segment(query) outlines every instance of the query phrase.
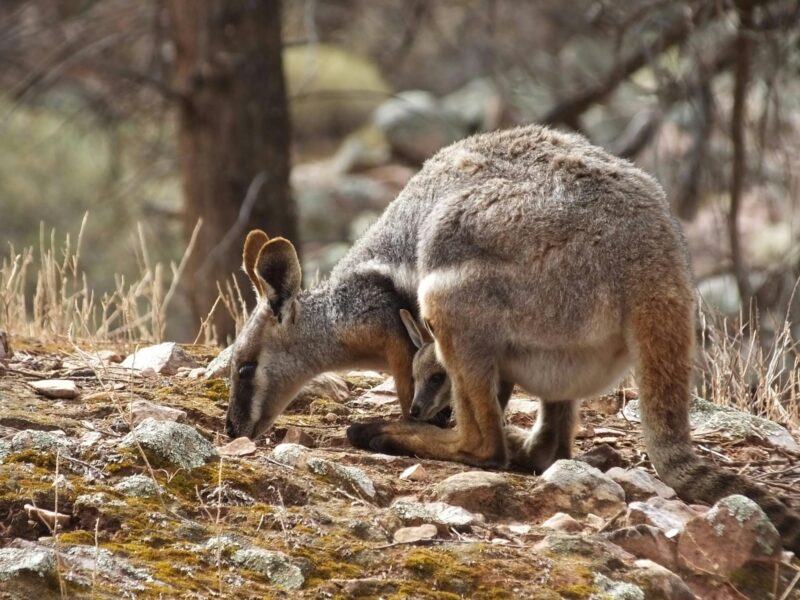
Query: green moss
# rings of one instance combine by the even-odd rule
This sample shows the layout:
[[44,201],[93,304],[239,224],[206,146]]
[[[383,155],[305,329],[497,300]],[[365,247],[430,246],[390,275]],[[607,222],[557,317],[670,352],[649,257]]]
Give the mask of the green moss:
[[227,402],[229,395],[229,389],[227,381],[223,379],[212,379],[203,382],[204,391],[203,396],[215,402]]
[[437,588],[461,594],[465,593],[473,588],[477,573],[474,568],[470,568],[462,564],[452,553],[444,551],[437,551],[421,548],[408,553],[403,565],[416,576],[433,582]]
[[55,453],[34,449],[27,449],[12,453],[4,459],[5,464],[24,463],[31,464],[55,473],[56,457]]
[[84,530],[76,530],[63,533],[59,533],[58,538],[59,543],[73,545],[94,545],[95,540],[93,534]]

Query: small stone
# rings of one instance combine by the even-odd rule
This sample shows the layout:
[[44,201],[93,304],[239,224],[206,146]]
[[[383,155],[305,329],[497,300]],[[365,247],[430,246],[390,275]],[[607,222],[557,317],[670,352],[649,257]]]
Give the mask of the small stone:
[[612,516],[624,507],[624,491],[620,486],[597,469],[581,461],[561,459],[557,461],[541,475],[540,482],[534,489],[532,501],[541,508],[560,510],[574,516],[584,516],[590,512],[602,516]]
[[569,515],[562,512],[558,512],[543,523],[542,526],[550,529],[569,532],[575,532],[582,531],[583,527],[579,522]]
[[371,499],[376,496],[376,490],[374,484],[364,471],[355,467],[339,465],[325,459],[315,457],[311,457],[306,460],[307,467],[311,472],[324,477],[332,479],[336,482],[344,485],[364,496]]
[[205,544],[205,549],[213,552],[216,554],[218,552],[224,555],[228,555],[242,547],[241,543],[233,537],[228,535],[223,534],[209,538]]
[[269,581],[287,590],[296,590],[302,587],[305,581],[301,569],[292,562],[289,556],[281,552],[265,550],[258,548],[247,548],[236,551],[231,557],[231,561],[245,568],[259,573],[267,577]]
[[209,364],[206,368],[204,375],[206,379],[217,378],[227,378],[230,374],[230,363],[233,352],[233,344],[220,352]]
[[242,456],[255,453],[257,449],[256,445],[253,441],[246,437],[239,437],[224,445],[216,448],[220,456],[229,457]]
[[[512,533],[516,535],[525,535],[529,534],[531,530],[531,526],[527,524],[515,523],[508,525],[508,530]],[[562,513],[556,513],[559,514],[564,514]]]
[[78,443],[81,448],[84,449],[90,448],[96,445],[101,441],[103,436],[100,432],[96,431],[88,431],[79,438]]
[[606,520],[598,515],[592,513],[588,513],[585,518],[585,522],[588,527],[597,531],[601,530],[606,524]]
[[619,484],[625,491],[627,501],[644,500],[656,495],[666,499],[673,498],[677,495],[674,490],[659,480],[642,468],[638,467],[626,470],[619,467],[613,467],[606,472],[606,475]]
[[442,502],[431,502],[425,503],[408,500],[400,499],[392,503],[391,510],[405,525],[418,525],[430,522],[445,531],[452,527],[458,529],[468,528],[474,524],[482,524],[484,520],[483,515],[472,513],[460,507],[453,506]]
[[11,441],[11,451],[18,452],[30,449],[34,449],[55,454],[57,452],[67,455],[71,455],[73,448],[73,444],[63,431],[53,431],[23,430],[14,435]]
[[677,574],[659,564],[647,559],[639,559],[634,562],[634,569],[631,574],[644,590],[646,598],[657,598],[667,600],[699,600],[698,598]]
[[342,403],[347,401],[350,393],[346,381],[340,376],[334,373],[329,372],[320,374],[307,383],[298,394],[298,398],[307,397],[324,398],[337,403]]
[[0,582],[7,582],[19,578],[30,577],[41,579],[50,584],[57,586],[58,572],[55,553],[49,550],[40,549],[8,548],[0,548]]
[[614,467],[625,467],[626,461],[618,451],[608,444],[602,444],[592,448],[576,458],[576,459],[592,466],[602,471],[606,471]]
[[205,367],[195,367],[197,368],[190,369],[187,375],[188,378],[192,380],[197,380],[204,376],[206,371]]
[[582,402],[582,409],[586,409],[594,411],[600,414],[610,416],[618,413],[622,406],[622,399],[621,395],[615,394],[607,394],[602,396],[587,399]]
[[134,369],[142,372],[150,368],[156,373],[164,375],[175,375],[180,367],[188,367],[193,368],[198,366],[197,361],[186,352],[181,346],[173,342],[167,342],[143,348],[130,355],[122,362],[121,366],[128,369]]
[[421,464],[418,463],[407,468],[400,474],[399,478],[400,480],[417,481],[422,481],[426,480],[430,477],[427,472]]
[[432,524],[425,524],[417,526],[401,528],[395,531],[393,537],[394,542],[399,543],[412,543],[423,540],[429,540],[433,538],[437,535],[438,531],[437,527]]
[[158,496],[162,489],[151,477],[142,474],[138,474],[121,479],[118,483],[113,486],[114,490],[119,492],[126,496],[133,497],[140,497],[145,498]]
[[598,591],[602,592],[601,597],[608,600],[647,600],[643,590],[634,584],[613,580],[600,573],[596,573],[594,579],[594,583]]
[[188,469],[199,467],[218,455],[214,447],[191,426],[170,421],[158,421],[152,418],[147,418],[138,425],[124,437],[120,444],[121,448],[136,448],[137,442],[147,452],[162,462],[167,462]]
[[56,399],[74,399],[80,394],[79,389],[77,385],[74,381],[66,379],[52,379],[50,380],[43,380],[30,382],[30,385],[39,393],[49,398]]
[[389,377],[379,384],[367,391],[351,403],[353,406],[362,407],[378,407],[397,402],[398,398],[393,378]]
[[131,416],[131,422],[134,427],[146,419],[151,418],[158,421],[167,421],[182,422],[187,418],[187,413],[182,410],[166,406],[159,405],[143,399],[138,399],[133,401],[129,404],[129,408]]
[[447,478],[436,485],[433,491],[435,499],[455,506],[459,506],[471,512],[487,514],[500,514],[508,504],[512,495],[510,482],[503,474],[486,471],[470,471],[455,474]]
[[312,448],[316,447],[316,440],[303,429],[299,427],[289,426],[283,439],[282,443],[291,443],[300,445],[308,448]]
[[294,467],[301,467],[305,466],[308,450],[306,447],[297,444],[287,443],[281,443],[274,447],[270,455],[272,459],[282,464]]
[[780,535],[759,506],[753,501],[741,495],[734,495],[721,499],[705,515],[694,518],[686,524],[678,540],[678,558],[681,565],[693,571],[706,574],[710,573],[725,578],[751,560],[771,561],[777,558],[781,552],[781,544]]
[[681,531],[688,522],[702,514],[688,506],[680,500],[668,500],[657,496],[651,498],[644,502],[636,501],[630,503],[626,514],[622,520],[623,525],[631,525],[648,524],[662,530],[668,538],[673,538]]
[[539,405],[538,401],[523,398],[513,397],[509,401],[506,408],[506,412],[510,414],[516,413],[520,413],[534,416],[538,413]]
[[670,570],[675,570],[677,566],[677,546],[674,540],[669,539],[662,530],[647,524],[624,527],[604,535],[608,540],[636,556],[648,559]]

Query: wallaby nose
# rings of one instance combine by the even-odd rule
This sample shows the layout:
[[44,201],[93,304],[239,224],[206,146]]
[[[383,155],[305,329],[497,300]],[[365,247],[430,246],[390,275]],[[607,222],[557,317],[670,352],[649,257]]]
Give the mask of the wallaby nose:
[[414,404],[413,403],[410,409],[410,416],[413,418],[418,418],[420,414],[420,409],[418,405]]

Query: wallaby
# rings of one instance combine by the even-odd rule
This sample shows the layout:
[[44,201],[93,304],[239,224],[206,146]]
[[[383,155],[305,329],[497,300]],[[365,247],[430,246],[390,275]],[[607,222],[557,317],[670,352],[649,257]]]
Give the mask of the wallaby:
[[[227,428],[229,435],[255,437],[266,431],[284,410],[304,382],[322,371],[362,365],[388,368],[394,375],[404,416],[408,417],[412,400],[412,364],[414,348],[398,315],[402,307],[426,322],[435,337],[435,353],[450,377],[456,426],[449,429],[409,420],[352,424],[347,431],[351,444],[376,451],[448,459],[481,466],[504,467],[511,461],[542,471],[572,435],[577,400],[611,387],[633,362],[637,368],[644,438],[649,457],[662,480],[686,500],[710,502],[740,492],[759,503],[782,534],[786,547],[800,554],[800,516],[780,500],[746,478],[702,461],[693,451],[687,419],[693,338],[694,296],[685,241],[661,188],[652,177],[575,135],[529,126],[474,136],[447,147],[430,159],[319,287],[301,293],[300,266],[293,245],[281,238],[271,240],[261,231],[250,232],[244,245],[244,267],[261,299],[234,344]],[[501,382],[515,383],[543,400],[539,426],[524,434],[504,426],[498,398]]]
[[[413,398],[410,409],[410,415],[412,419],[429,422],[439,415],[447,414],[451,404],[451,385],[445,369],[436,357],[433,337],[423,323],[419,323],[408,310],[400,309],[400,316],[411,340],[417,349],[412,362]],[[513,384],[501,382],[498,400],[501,410],[505,410],[513,389]]]

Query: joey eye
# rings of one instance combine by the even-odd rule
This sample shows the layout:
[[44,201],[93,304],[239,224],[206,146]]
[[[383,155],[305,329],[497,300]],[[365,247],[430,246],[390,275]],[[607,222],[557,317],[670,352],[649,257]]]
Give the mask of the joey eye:
[[255,373],[256,367],[256,362],[248,362],[241,365],[238,370],[238,374],[240,379],[251,379]]
[[435,373],[429,377],[429,383],[433,384],[434,385],[440,385],[444,382],[445,378],[445,374],[443,373]]

